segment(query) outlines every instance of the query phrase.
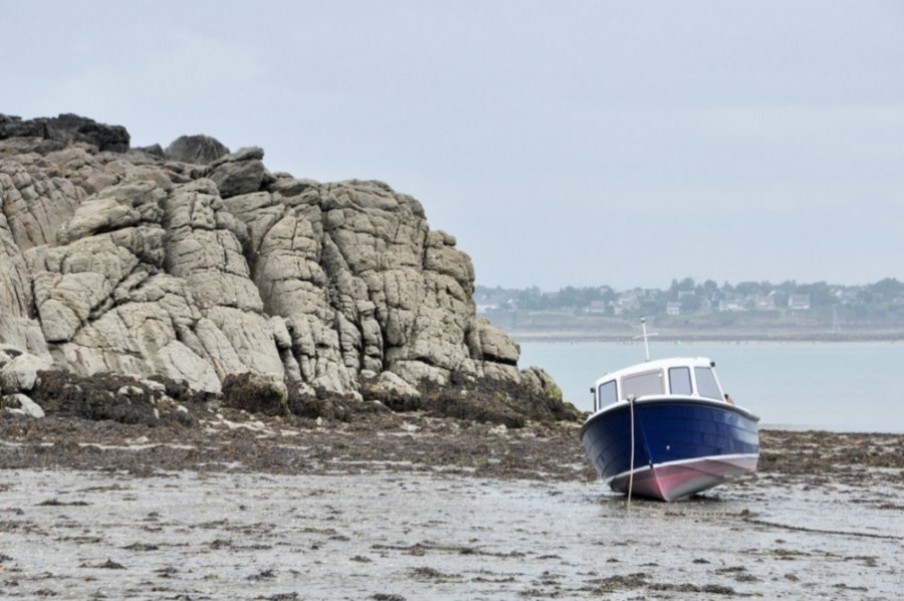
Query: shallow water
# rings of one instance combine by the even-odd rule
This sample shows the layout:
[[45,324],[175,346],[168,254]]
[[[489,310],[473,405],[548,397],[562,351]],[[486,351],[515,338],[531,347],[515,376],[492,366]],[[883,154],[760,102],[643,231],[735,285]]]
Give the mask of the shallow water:
[[747,595],[769,598],[898,599],[902,580],[904,525],[894,490],[874,491],[839,485],[784,484],[775,476],[757,476],[721,487],[709,495],[672,505],[635,500],[628,509],[623,498],[605,492],[600,483],[482,479],[458,475],[387,470],[356,474],[276,476],[266,474],[169,472],[141,478],[122,473],[51,470],[7,470],[1,474],[0,526],[3,536],[0,596],[11,599],[47,596],[63,599],[375,599],[650,598],[692,599]]
[[[650,344],[653,358],[673,356],[705,356],[717,362],[717,371],[722,386],[737,402],[761,417],[761,427],[796,430],[811,429],[841,432],[875,432],[904,433],[904,404],[900,399],[899,373],[904,363],[904,344],[889,342],[823,343],[807,342],[752,342],[748,343],[704,342],[687,343],[655,342]],[[592,410],[591,388],[594,381],[605,373],[643,360],[645,353],[643,343],[581,342],[523,342],[520,362],[522,366],[536,365],[547,370],[560,386],[566,399],[582,410]]]

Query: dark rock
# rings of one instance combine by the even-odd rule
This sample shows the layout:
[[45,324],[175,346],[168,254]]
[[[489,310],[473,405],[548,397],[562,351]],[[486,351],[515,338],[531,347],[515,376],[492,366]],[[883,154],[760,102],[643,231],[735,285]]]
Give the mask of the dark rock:
[[36,505],[39,506],[87,506],[91,504],[81,500],[68,502],[66,501],[60,501],[59,499],[53,498],[41,502]]
[[321,389],[312,394],[308,391],[296,388],[289,391],[289,406],[291,413],[297,416],[312,419],[320,418],[331,421],[348,422],[359,420],[364,420],[377,415],[389,413],[390,411],[385,405],[379,402],[366,402]]
[[[167,158],[163,149],[159,144],[154,144],[149,146],[132,148],[129,154],[133,157],[137,154],[142,154],[154,159],[163,160]],[[138,162],[131,158],[132,162]]]
[[224,378],[222,386],[222,398],[224,406],[247,411],[251,413],[259,413],[269,415],[282,415],[288,413],[288,395],[286,387],[283,383],[272,378],[247,372],[238,374],[229,374]]
[[125,566],[108,558],[107,561],[102,564],[97,565],[96,567],[106,569],[126,569]]
[[47,415],[66,415],[95,421],[104,420],[111,420],[122,423],[155,426],[159,423],[160,417],[153,401],[154,393],[147,385],[130,377],[108,374],[96,374],[92,376],[80,376],[61,370],[40,372],[31,396],[44,410]]
[[154,375],[149,378],[149,381],[158,383],[163,385],[166,395],[175,401],[182,403],[202,404],[207,402],[215,395],[201,391],[194,390],[184,381],[178,381],[159,375]]
[[419,408],[430,411],[437,415],[485,423],[502,424],[511,428],[525,427],[527,419],[542,423],[558,421],[579,421],[583,416],[572,404],[563,402],[560,394],[548,394],[526,383],[517,383],[491,379],[475,379],[468,375],[454,372],[448,386],[428,385],[424,387]]
[[221,160],[214,166],[210,177],[217,185],[220,194],[223,199],[244,194],[260,191],[275,180],[267,171],[261,160],[263,153],[259,148],[245,148]]
[[248,576],[246,580],[257,581],[273,579],[277,576],[273,569],[267,569],[258,573]]
[[170,160],[190,163],[207,165],[224,156],[229,154],[229,149],[213,137],[202,135],[180,136],[168,146],[164,155]]
[[497,398],[479,398],[465,390],[447,389],[439,389],[425,393],[423,399],[424,407],[436,416],[453,418],[484,423],[504,425],[509,428],[523,428],[526,424],[526,419]]
[[0,139],[5,139],[17,137],[33,137],[42,138],[46,137],[46,125],[42,122],[34,120],[24,121],[18,116],[11,116],[0,114]]
[[91,119],[71,114],[63,114],[54,120],[50,120],[52,131],[62,131],[71,136],[73,140],[85,142],[95,145],[102,151],[107,151],[123,153],[129,150],[130,136],[125,127],[117,125],[107,125],[98,123]]
[[96,146],[100,151],[125,152],[129,149],[130,135],[124,126],[100,124],[91,119],[73,114],[62,114],[54,118],[40,118],[22,121],[21,117],[0,115],[0,139],[19,138],[38,138],[62,143],[52,148],[45,148],[45,151],[56,150],[72,142],[84,142]]

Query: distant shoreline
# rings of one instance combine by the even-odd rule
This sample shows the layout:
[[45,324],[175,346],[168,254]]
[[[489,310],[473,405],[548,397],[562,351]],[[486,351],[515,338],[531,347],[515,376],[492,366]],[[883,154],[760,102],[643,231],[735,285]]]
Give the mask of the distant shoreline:
[[[654,336],[657,342],[696,342],[755,343],[811,342],[818,343],[874,342],[894,343],[904,341],[904,331],[893,331],[876,331],[833,333],[801,332],[775,332],[761,333],[745,331],[702,332],[685,331],[659,332]],[[559,342],[563,343],[586,342],[603,342],[628,344],[638,342],[638,336],[632,335],[603,333],[583,330],[512,330],[505,330],[507,335],[517,342]]]

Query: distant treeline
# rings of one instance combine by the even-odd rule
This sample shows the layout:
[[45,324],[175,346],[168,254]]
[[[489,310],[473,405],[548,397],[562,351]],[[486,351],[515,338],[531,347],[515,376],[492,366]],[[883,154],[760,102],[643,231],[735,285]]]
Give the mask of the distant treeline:
[[700,283],[690,277],[673,281],[668,289],[635,288],[628,290],[618,290],[606,285],[591,287],[566,287],[554,292],[545,292],[536,287],[521,289],[477,286],[474,297],[480,313],[500,315],[508,313],[553,312],[561,314],[610,316],[625,318],[645,316],[686,316],[718,313],[787,312],[818,314],[832,320],[863,321],[891,320],[895,322],[904,321],[904,283],[890,277],[869,285],[849,286],[821,282],[802,284],[790,280],[777,284],[767,282],[717,283],[711,279]]

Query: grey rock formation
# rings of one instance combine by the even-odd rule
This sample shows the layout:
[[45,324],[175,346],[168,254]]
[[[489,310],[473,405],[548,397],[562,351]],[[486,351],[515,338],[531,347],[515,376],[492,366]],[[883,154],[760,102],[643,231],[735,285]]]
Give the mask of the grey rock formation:
[[430,229],[420,202],[378,181],[316,182],[266,170],[261,148],[245,148],[233,153],[205,135],[179,138],[162,154],[158,148],[129,150],[126,129],[69,115],[29,121],[0,115],[0,351],[22,356],[0,355],[9,390],[28,390],[30,373],[22,364],[52,366],[83,376],[108,372],[139,378],[163,376],[202,391],[219,392],[227,377],[247,373],[295,386],[355,395],[365,379],[392,395],[416,396],[419,384],[446,384],[453,374],[527,384],[543,390],[555,384],[534,371],[520,372],[517,366],[520,350],[502,331],[475,315],[473,265],[451,235]]
[[222,198],[226,198],[261,191],[265,185],[270,183],[273,179],[264,166],[262,161],[263,157],[263,150],[256,147],[241,149],[235,153],[227,155],[213,162],[211,166],[211,179],[216,183],[218,191]]
[[195,135],[191,136],[181,136],[171,143],[165,150],[165,155],[169,160],[187,163],[203,164],[207,165],[224,156],[229,154],[228,148],[214,138],[203,135]]

